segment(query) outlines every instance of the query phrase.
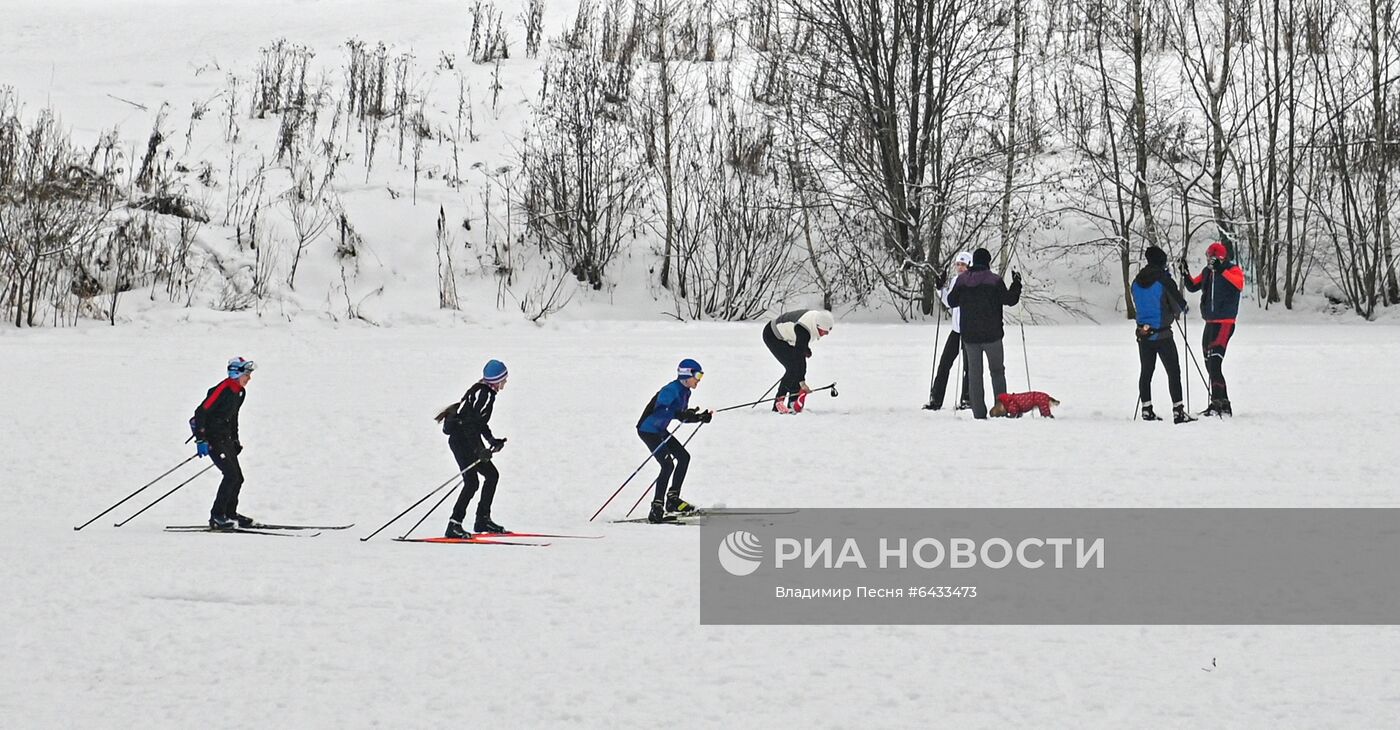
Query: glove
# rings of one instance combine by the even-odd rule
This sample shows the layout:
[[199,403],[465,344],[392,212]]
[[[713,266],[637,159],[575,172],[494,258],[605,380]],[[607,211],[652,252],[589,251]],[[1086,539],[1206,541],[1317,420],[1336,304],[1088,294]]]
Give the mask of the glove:
[[234,442],[232,450],[235,456],[239,455],[243,451],[243,447],[241,442]]
[[1020,285],[1022,281],[1021,275],[1017,271],[1013,271],[1012,276],[1013,284]]
[[1136,328],[1136,336],[1139,341],[1142,341],[1148,339],[1152,333],[1152,328],[1147,325],[1141,325]]
[[812,350],[808,347],[805,352],[805,357],[809,358],[812,357]]
[[492,452],[488,449],[483,449],[478,452],[477,457],[478,464],[490,463],[492,456]]
[[947,276],[945,272],[939,272],[935,277],[935,281],[934,281],[936,288],[941,290],[945,287],[947,280]]
[[680,412],[677,417],[682,423],[693,423],[699,421],[700,419],[699,413],[697,408],[691,407]]
[[804,394],[812,392],[812,390],[808,384],[803,380],[799,385],[800,392]]
[[490,441],[490,453],[495,453],[501,451],[504,447],[507,441],[506,437],[505,438],[494,439]]
[[205,441],[199,440],[201,441],[196,441],[197,456],[201,458],[210,455],[210,445]]
[[711,422],[714,414],[714,410],[706,410],[698,415],[699,422],[707,424]]

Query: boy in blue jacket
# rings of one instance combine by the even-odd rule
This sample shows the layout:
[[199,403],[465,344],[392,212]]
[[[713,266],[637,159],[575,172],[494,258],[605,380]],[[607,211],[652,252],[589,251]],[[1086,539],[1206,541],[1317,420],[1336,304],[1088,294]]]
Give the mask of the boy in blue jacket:
[[638,434],[662,468],[655,482],[655,491],[647,521],[654,523],[674,521],[674,514],[692,512],[695,508],[679,497],[690,459],[688,451],[673,437],[669,429],[671,420],[679,420],[683,423],[709,423],[713,415],[713,410],[701,411],[689,406],[690,394],[703,377],[703,370],[697,361],[688,358],[679,362],[676,379],[664,386],[652,397],[637,424]]

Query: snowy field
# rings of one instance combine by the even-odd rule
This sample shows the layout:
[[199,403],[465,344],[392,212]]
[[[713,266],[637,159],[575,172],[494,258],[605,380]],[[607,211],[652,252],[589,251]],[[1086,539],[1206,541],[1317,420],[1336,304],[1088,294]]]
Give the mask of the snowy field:
[[[230,321],[0,333],[1,609],[7,629],[0,658],[0,725],[7,727],[417,727],[458,724],[499,726],[926,727],[949,725],[1383,727],[1400,712],[1400,628],[1385,627],[702,627],[698,623],[697,530],[585,522],[646,453],[632,429],[641,407],[684,355],[699,358],[708,372],[692,403],[712,408],[753,399],[778,376],[754,325],[565,322],[546,326],[330,328],[311,323],[270,328]],[[1028,327],[1032,383],[1063,400],[1057,419],[974,422],[965,414],[923,412],[934,327],[843,324],[814,350],[810,382],[840,384],[841,397],[815,399],[808,414],[786,418],[758,409],[721,414],[695,438],[687,496],[701,504],[755,507],[1400,506],[1393,486],[1400,428],[1389,399],[1400,342],[1388,326],[1278,326],[1244,322],[1226,361],[1237,417],[1180,427],[1131,421],[1137,358],[1127,327]],[[455,471],[446,443],[429,417],[470,385],[486,357],[503,358],[513,373],[491,424],[510,444],[496,459],[503,474],[494,516],[509,528],[606,535],[539,549],[425,545],[357,541]],[[352,530],[308,539],[161,532],[161,526],[204,520],[217,480],[208,474],[119,531],[105,518],[80,533],[70,529],[185,456],[188,413],[235,353],[259,361],[243,412],[244,512],[266,521],[357,522]],[[1019,332],[1008,338],[1009,382],[1025,388]],[[652,473],[649,468],[618,500],[630,505]],[[419,530],[431,535],[444,527],[446,506]]]

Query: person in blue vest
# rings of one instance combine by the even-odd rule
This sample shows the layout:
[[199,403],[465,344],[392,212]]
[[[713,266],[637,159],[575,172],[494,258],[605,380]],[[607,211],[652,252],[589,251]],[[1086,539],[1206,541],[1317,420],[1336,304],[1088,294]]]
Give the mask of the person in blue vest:
[[1178,316],[1187,311],[1188,307],[1184,297],[1168,271],[1168,257],[1165,251],[1154,245],[1146,250],[1146,264],[1139,272],[1132,283],[1131,292],[1136,312],[1136,334],[1140,365],[1138,389],[1143,421],[1163,420],[1154,411],[1151,395],[1151,386],[1156,364],[1160,360],[1167,374],[1169,390],[1173,403],[1173,420],[1177,425],[1195,420],[1185,409],[1182,399],[1183,394],[1179,354],[1173,338],[1172,326]]
[[1244,271],[1231,260],[1229,249],[1224,243],[1218,241],[1210,244],[1206,251],[1208,263],[1199,275],[1192,275],[1188,269],[1183,270],[1185,288],[1192,292],[1201,292],[1200,309],[1206,324],[1203,331],[1202,346],[1211,387],[1211,404],[1201,415],[1232,416],[1232,409],[1223,372],[1223,362],[1228,344],[1235,331],[1241,297],[1245,282]]
[[689,406],[691,391],[698,386],[703,376],[703,369],[697,361],[687,358],[678,363],[676,378],[659,390],[648,403],[637,424],[638,435],[651,451],[651,455],[660,465],[660,472],[656,480],[654,496],[647,520],[653,523],[674,521],[675,515],[695,511],[694,507],[682,499],[680,494],[690,461],[690,454],[669,430],[671,421],[678,420],[684,423],[710,423],[714,413],[712,410],[701,411]]

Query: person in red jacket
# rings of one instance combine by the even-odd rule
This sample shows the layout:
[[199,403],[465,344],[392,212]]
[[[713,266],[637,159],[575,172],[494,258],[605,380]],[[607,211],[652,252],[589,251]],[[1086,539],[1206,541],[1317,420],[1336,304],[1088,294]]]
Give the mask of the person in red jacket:
[[1040,416],[1048,418],[1054,418],[1050,407],[1059,405],[1059,401],[1042,391],[1029,391],[1020,393],[1004,393],[997,396],[997,401],[990,411],[992,417],[1004,417],[1018,418],[1034,409],[1039,411]]
[[1230,259],[1229,251],[1225,244],[1217,241],[1207,247],[1208,264],[1199,275],[1192,275],[1188,269],[1183,270],[1185,287],[1191,292],[1201,292],[1200,308],[1205,324],[1202,341],[1203,354],[1210,377],[1211,395],[1210,405],[1201,415],[1230,416],[1232,411],[1223,370],[1223,362],[1228,344],[1235,331],[1241,297],[1245,283],[1244,271]]

